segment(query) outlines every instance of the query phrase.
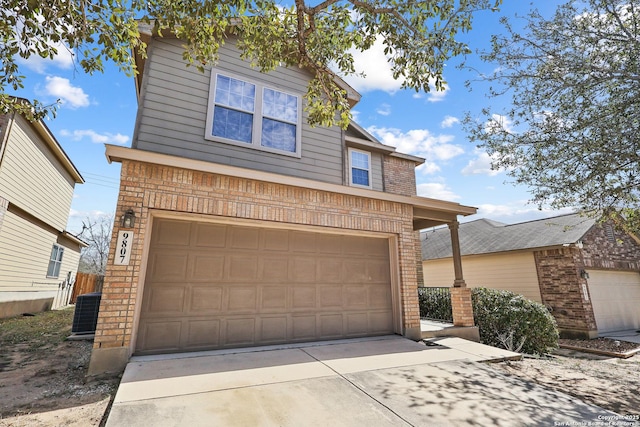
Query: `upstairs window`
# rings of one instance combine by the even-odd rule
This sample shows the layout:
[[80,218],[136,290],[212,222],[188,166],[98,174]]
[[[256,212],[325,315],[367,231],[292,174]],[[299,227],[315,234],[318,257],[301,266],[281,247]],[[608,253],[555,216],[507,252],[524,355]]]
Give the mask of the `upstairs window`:
[[54,243],[52,250],[48,266],[47,275],[48,278],[58,278],[61,266],[64,250],[64,248]]
[[349,148],[349,162],[350,166],[349,171],[350,185],[371,188],[371,156],[369,152],[362,151]]
[[206,139],[282,154],[300,157],[301,101],[300,96],[281,91],[261,84],[219,73],[213,70],[212,75],[209,104],[210,108],[207,119],[207,130]]

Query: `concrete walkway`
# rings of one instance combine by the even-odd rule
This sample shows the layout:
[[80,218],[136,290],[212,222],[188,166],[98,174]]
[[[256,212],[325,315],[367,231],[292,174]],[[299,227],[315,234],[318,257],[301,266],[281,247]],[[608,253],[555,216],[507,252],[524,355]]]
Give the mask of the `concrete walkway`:
[[559,394],[499,373],[480,361],[520,357],[514,353],[457,338],[434,338],[429,346],[396,336],[374,338],[176,355],[135,357],[127,366],[107,422],[107,427],[130,426],[424,426],[498,425],[503,426],[538,425],[596,420],[598,416],[611,415],[601,408],[580,403],[570,396]]
[[620,340],[637,343],[640,344],[640,330],[634,329],[630,329],[632,330],[628,330],[613,332],[606,333],[602,336],[608,338]]

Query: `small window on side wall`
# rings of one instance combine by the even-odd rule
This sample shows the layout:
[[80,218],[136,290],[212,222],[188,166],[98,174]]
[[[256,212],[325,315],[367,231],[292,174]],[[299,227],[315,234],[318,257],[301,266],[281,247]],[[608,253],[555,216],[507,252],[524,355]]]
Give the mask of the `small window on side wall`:
[[349,148],[349,175],[350,185],[367,188],[371,188],[371,156],[369,152]]
[[58,278],[60,270],[64,252],[64,248],[59,245],[54,244],[52,250],[48,266],[47,275],[48,278]]

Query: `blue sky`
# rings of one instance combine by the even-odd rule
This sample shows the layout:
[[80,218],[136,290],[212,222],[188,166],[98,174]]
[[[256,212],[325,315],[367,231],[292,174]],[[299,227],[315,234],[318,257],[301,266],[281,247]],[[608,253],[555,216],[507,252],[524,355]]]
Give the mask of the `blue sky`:
[[[470,72],[457,69],[460,58],[448,61],[444,77],[448,82],[446,92],[419,93],[409,90],[399,90],[400,83],[392,79],[381,50],[376,48],[356,57],[358,70],[367,73],[366,79],[346,79],[363,97],[354,109],[355,120],[384,143],[398,147],[399,151],[426,158],[426,162],[416,172],[419,195],[452,201],[480,208],[478,214],[464,220],[485,218],[511,223],[551,216],[562,212],[538,209],[535,205],[528,204],[529,194],[526,187],[514,187],[504,172],[490,170],[488,156],[469,142],[459,123],[465,112],[477,113],[490,102],[494,108],[507,100],[488,100],[481,84],[474,84],[471,93],[463,83],[475,76]],[[47,120],[47,125],[85,178],[86,184],[76,186],[68,228],[72,232],[80,231],[83,218],[114,212],[116,204],[120,169],[120,164],[108,164],[104,154],[104,143],[131,146],[137,107],[134,81],[109,63],[104,74],[87,75],[75,67],[69,53],[60,48],[60,54],[53,61],[34,58],[22,63],[26,87],[16,94],[29,99],[35,97],[46,102],[63,101],[56,118]],[[491,34],[501,31],[499,16],[525,15],[531,5],[527,2],[506,0],[500,12],[477,14],[471,32],[461,36],[473,49],[488,48]],[[547,0],[535,6],[545,15],[551,15],[559,1]],[[466,60],[485,72],[490,72],[495,65],[481,63],[474,53]]]

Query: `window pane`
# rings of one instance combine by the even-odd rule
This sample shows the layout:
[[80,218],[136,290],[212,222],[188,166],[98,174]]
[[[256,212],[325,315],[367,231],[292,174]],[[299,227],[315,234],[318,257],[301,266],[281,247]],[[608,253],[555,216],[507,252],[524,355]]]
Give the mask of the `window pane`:
[[353,184],[361,185],[365,186],[369,186],[369,174],[367,170],[358,169],[356,168],[352,168],[352,180]]
[[296,126],[294,125],[265,118],[264,117],[262,127],[262,136],[261,145],[265,147],[269,147],[281,150],[296,153]]
[[218,104],[241,109],[252,112],[254,111],[255,101],[255,85],[236,79],[220,75],[217,75],[215,102]]
[[253,115],[251,114],[216,106],[215,105],[214,111],[212,135],[226,138],[248,143],[251,143],[252,137]]
[[293,123],[297,123],[298,116],[297,97],[292,95],[270,89],[264,89],[263,100],[263,115],[269,117]]
[[369,158],[368,154],[352,151],[351,154],[351,159],[352,167],[362,169],[369,170]]

